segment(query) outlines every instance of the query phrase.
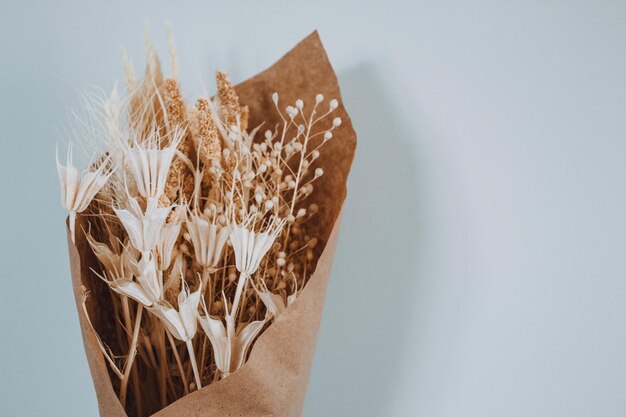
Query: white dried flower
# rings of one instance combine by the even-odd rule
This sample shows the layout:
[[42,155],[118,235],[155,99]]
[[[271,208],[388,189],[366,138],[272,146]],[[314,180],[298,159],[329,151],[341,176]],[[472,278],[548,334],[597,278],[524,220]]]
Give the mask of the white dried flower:
[[163,193],[166,183],[169,170],[178,145],[182,139],[183,130],[177,129],[174,132],[174,137],[169,146],[160,148],[159,140],[152,138],[140,142],[135,140],[133,146],[127,145],[124,150],[124,155],[135,180],[139,194],[145,198],[159,198]]
[[129,278],[115,279],[108,282],[112,290],[126,296],[131,298],[147,307],[150,307],[159,302],[163,295],[163,288],[162,275],[157,271],[156,264],[153,256],[149,253],[138,262],[134,264],[133,268],[137,281],[134,281]]
[[194,292],[190,294],[186,283],[183,283],[181,291],[178,296],[178,310],[164,303],[157,304],[150,310],[161,319],[172,335],[177,339],[185,342],[191,340],[195,335],[197,331],[197,310],[200,302],[201,294],[201,286]]
[[199,315],[197,310],[201,299],[202,289],[201,284],[195,292],[190,294],[186,283],[183,281],[182,289],[178,296],[178,310],[165,303],[159,303],[149,310],[161,320],[173,337],[186,343],[190,361],[192,366],[197,389],[201,389],[201,378],[195,356],[192,340],[197,331],[197,324]]
[[202,328],[209,339],[210,342],[213,349],[213,353],[217,368],[224,374],[228,375],[230,370],[231,356],[231,348],[226,334],[226,330],[222,321],[218,319],[211,318],[205,310],[205,316],[199,316],[198,319]]
[[262,280],[260,283],[260,289],[255,288],[259,297],[267,309],[270,314],[275,318],[279,316],[288,306],[294,303],[297,297],[297,287],[293,294],[289,295],[287,298],[287,303],[284,301],[282,296],[273,293],[268,290],[264,282]]
[[297,295],[295,293],[287,297],[287,305],[284,301],[280,295],[266,291],[264,292],[258,292],[259,297],[268,310],[274,317],[278,317],[287,307],[295,302]]
[[245,222],[241,225],[235,224],[233,230],[230,235],[230,240],[232,243],[235,254],[236,267],[239,272],[245,275],[250,275],[256,271],[262,259],[271,247],[275,239],[280,232],[285,222],[277,217],[273,217],[261,233],[249,229]]
[[178,222],[167,223],[162,227],[156,247],[158,255],[158,269],[162,271],[166,270],[171,263],[174,246],[180,233],[182,222],[178,221]]
[[128,209],[113,208],[116,214],[122,223],[128,234],[133,247],[143,253],[148,252],[155,248],[159,240],[162,228],[168,215],[171,211],[171,207],[159,208],[156,198],[148,198],[146,205],[145,213],[141,208],[139,202],[134,198],[128,197],[127,201],[128,205]]
[[62,165],[59,161],[57,147],[56,160],[57,170],[60,182],[62,203],[64,207],[69,213],[69,224],[72,240],[75,241],[75,224],[76,214],[82,212],[87,208],[94,197],[102,188],[106,183],[113,171],[109,168],[110,162],[110,158],[106,157],[94,171],[92,166],[81,172],[73,165],[72,159],[73,153],[72,146],[69,144],[66,165]]
[[87,240],[94,253],[104,268],[103,274],[96,274],[110,284],[110,280],[114,281],[122,279],[129,279],[136,274],[136,263],[129,247],[125,246],[121,247],[121,253],[115,253],[105,244],[96,241],[88,231],[86,235]]
[[96,241],[93,237],[90,232],[86,232],[85,235],[87,240],[92,250],[102,265],[104,266],[105,270],[117,277],[121,275],[117,273],[117,272],[120,267],[121,263],[121,255],[113,252],[106,244]]
[[198,315],[198,319],[212,346],[217,367],[223,375],[225,377],[239,369],[245,361],[250,346],[265,324],[267,320],[255,321],[244,325],[240,325],[238,329],[235,329],[233,317],[227,314],[226,318],[227,326],[219,319],[211,318],[205,308],[205,316]]
[[192,214],[185,220],[194,249],[195,257],[196,262],[206,268],[215,268],[220,260],[223,249],[228,239],[231,230],[230,226],[221,226],[214,215],[212,221],[203,214],[198,215]]
[[163,295],[163,288],[162,275],[157,270],[156,262],[154,256],[150,253],[146,256],[142,256],[140,260],[137,264],[137,271],[136,278],[148,298],[155,302],[159,301]]

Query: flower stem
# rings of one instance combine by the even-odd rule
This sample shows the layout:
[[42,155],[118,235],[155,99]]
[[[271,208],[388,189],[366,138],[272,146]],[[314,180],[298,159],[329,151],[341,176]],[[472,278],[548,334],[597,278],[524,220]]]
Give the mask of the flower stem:
[[194,350],[191,339],[190,339],[186,341],[186,345],[189,353],[190,359],[192,366],[196,384],[198,390],[201,389],[201,379],[199,374],[196,360]]
[[230,315],[233,319],[236,317],[242,293],[246,280],[250,276],[247,274],[241,273],[238,281],[236,290],[231,310]]
[[134,361],[136,354],[137,341],[139,333],[141,318],[142,318],[143,306],[142,304],[138,304],[137,311],[133,333],[133,335],[130,347],[129,355],[124,371],[123,377],[121,382],[120,397],[120,401],[123,406],[125,406],[127,393],[128,382],[130,374]]
[[178,351],[173,338],[169,331],[167,329],[165,330],[172,348],[173,353],[175,357],[176,362],[180,372],[184,387],[184,391],[185,395],[189,393],[187,380]]
[[69,226],[71,234],[72,242],[75,243],[75,230],[76,214],[74,211],[70,211],[69,216]]
[[[211,303],[212,305],[213,299],[212,288],[208,285],[209,277],[210,279],[211,268],[209,267],[203,267],[202,274],[202,285],[203,295],[205,295],[205,298],[208,302],[210,307]],[[208,290],[208,296],[207,294],[206,296],[207,292]]]
[[200,360],[200,369],[201,375],[204,371],[206,362],[207,344],[208,337],[205,334],[202,338],[202,346]]

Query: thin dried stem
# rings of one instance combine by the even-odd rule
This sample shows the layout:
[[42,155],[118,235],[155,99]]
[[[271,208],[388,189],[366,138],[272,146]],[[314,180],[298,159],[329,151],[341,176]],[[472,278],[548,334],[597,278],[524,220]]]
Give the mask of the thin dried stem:
[[126,403],[127,388],[131,371],[133,365],[137,350],[137,342],[139,334],[143,308],[143,304],[138,304],[134,327],[132,340],[130,347],[129,356],[126,364],[124,369],[124,373],[121,381],[120,396],[120,401],[124,407]]

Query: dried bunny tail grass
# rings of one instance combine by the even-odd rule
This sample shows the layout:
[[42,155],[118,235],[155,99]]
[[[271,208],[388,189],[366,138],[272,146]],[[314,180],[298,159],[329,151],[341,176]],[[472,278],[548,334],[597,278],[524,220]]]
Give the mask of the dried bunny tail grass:
[[164,82],[159,58],[157,52],[152,43],[148,34],[146,32],[146,64],[144,80],[140,82],[127,82],[128,90],[128,94],[130,98],[129,121],[131,128],[143,135],[147,136],[153,128],[163,129],[167,129],[167,113],[163,100]]
[[116,168],[120,166],[122,161],[121,144],[126,136],[125,117],[127,106],[126,101],[120,97],[115,84],[108,96],[102,89],[91,92],[82,93],[81,99],[82,105],[79,113],[72,111],[70,121],[64,128],[64,134],[68,141],[76,145],[79,151],[80,161],[90,166],[98,166],[100,161],[107,159],[110,164],[109,169],[114,170],[114,176],[120,175]]
[[145,76],[145,80],[150,84],[153,84],[157,86],[161,85],[163,81],[163,77],[162,73],[160,60],[156,49],[148,32],[146,30],[145,35],[145,41],[147,57]]
[[92,92],[82,92],[80,97],[81,105],[79,111],[74,110],[70,110],[70,120],[62,128],[61,136],[65,138],[64,140],[75,145],[79,152],[78,153],[81,164],[88,162],[90,166],[97,155],[101,155],[105,150],[101,139],[105,131],[104,104],[106,100],[103,90],[97,90]]
[[71,143],[77,143],[81,162],[88,161],[87,165],[95,170],[99,168],[102,163],[106,163],[106,170],[112,173],[94,197],[91,206],[83,213],[93,219],[114,217],[109,202],[126,188],[123,183],[125,172],[123,150],[127,143],[130,134],[127,122],[128,101],[119,94],[115,84],[110,93],[108,94],[101,90],[83,93],[81,97],[82,105],[79,113],[72,112],[72,117],[66,132],[71,135]]
[[121,97],[115,84],[108,98],[102,104],[102,125],[104,129],[104,140],[109,154],[115,163],[121,163],[124,137],[126,136],[126,115],[128,108],[127,103]]
[[129,125],[132,130],[137,132],[139,136],[147,137],[152,130],[167,131],[167,115],[162,92],[162,87],[147,79],[141,82],[136,90],[128,92],[130,98],[129,117]]
[[239,102],[239,99],[232,84],[229,79],[226,73],[218,71],[216,72],[217,94],[220,105],[222,119],[228,128],[232,128],[232,126],[238,127],[240,131],[245,131],[247,128],[249,113],[247,106],[242,109]]
[[167,28],[168,52],[169,59],[170,65],[170,78],[175,79],[173,80],[178,80],[179,76],[179,71],[175,46],[173,36],[173,32],[171,27],[168,23]]
[[128,92],[132,92],[136,91],[139,84],[139,81],[135,72],[132,62],[125,49],[121,47],[122,61],[124,69],[126,87]]

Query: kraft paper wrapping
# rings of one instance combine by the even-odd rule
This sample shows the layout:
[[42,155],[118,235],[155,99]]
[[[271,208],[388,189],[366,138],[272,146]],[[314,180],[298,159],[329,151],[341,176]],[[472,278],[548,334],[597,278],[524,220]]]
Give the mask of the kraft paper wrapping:
[[[327,282],[335,249],[341,215],[341,210],[346,193],[346,182],[356,147],[356,135],[341,100],[338,83],[318,35],[315,31],[271,67],[254,77],[236,86],[241,102],[250,107],[250,126],[256,126],[263,122],[268,129],[280,122],[271,98],[272,93],[279,92],[279,104],[282,108],[300,98],[311,106],[317,93],[324,93],[325,99],[318,113],[322,114],[332,97],[340,101],[335,115],[342,118],[342,125],[334,131],[333,139],[323,146],[319,160],[325,172],[316,184],[316,188],[310,202],[316,201],[320,208],[316,222],[312,226],[323,247],[314,272],[294,304],[288,307],[268,329],[261,334],[252,347],[248,361],[241,369],[224,379],[209,385],[184,397],[153,415],[155,417],[216,417],[255,416],[297,417],[301,414],[323,306]],[[98,280],[89,269],[98,264],[85,238],[83,227],[87,228],[85,219],[79,216],[75,246],[68,235],[69,252],[73,285],[78,308],[84,345],[96,392],[101,416],[112,417],[127,417],[114,390],[106,362],[99,349],[97,339],[82,310],[82,286],[91,292],[87,305],[92,322],[97,330],[100,316],[97,304],[110,302],[105,293],[97,288]]]

